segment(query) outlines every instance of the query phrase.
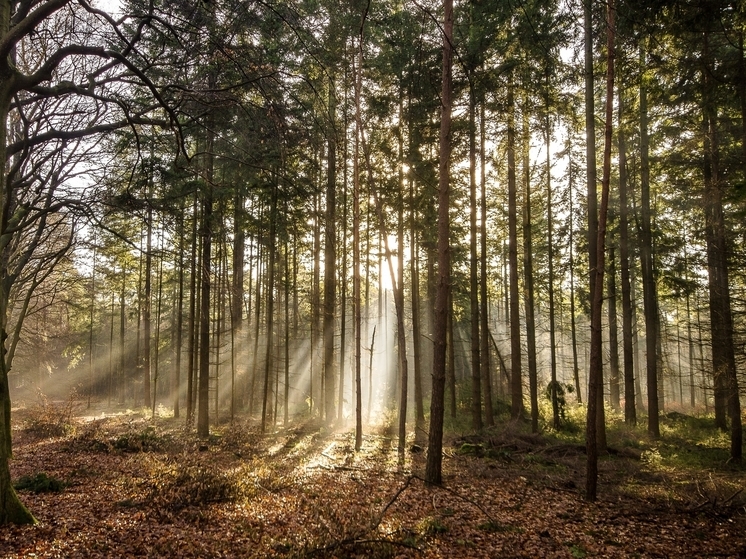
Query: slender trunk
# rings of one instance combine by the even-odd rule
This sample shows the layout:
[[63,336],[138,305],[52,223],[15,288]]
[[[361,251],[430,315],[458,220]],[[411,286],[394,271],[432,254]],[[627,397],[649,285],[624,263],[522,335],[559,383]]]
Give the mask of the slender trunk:
[[324,298],[323,321],[324,365],[323,373],[324,377],[324,415],[327,424],[331,424],[335,416],[334,398],[335,394],[334,339],[334,330],[336,299],[336,157],[337,147],[335,127],[336,111],[336,99],[334,91],[334,81],[330,76],[329,85],[329,106],[330,128],[327,141],[327,178],[324,253]]
[[[264,268],[264,254],[263,247],[264,239],[260,231],[257,243],[255,292],[254,313],[254,328],[252,333],[253,349],[253,364],[249,388],[249,415],[253,417],[254,411],[254,406],[256,402],[256,383],[259,373],[259,367],[261,362],[259,356],[259,344],[261,332],[261,315],[262,307],[261,303],[264,292],[262,288]],[[260,211],[260,222],[264,217],[264,205]]]
[[[147,222],[144,280],[144,300],[142,310],[143,332],[143,368],[142,372],[143,392],[143,404],[148,410],[151,406],[151,314],[152,284],[152,246],[153,212],[149,201],[148,203]],[[149,194],[152,195],[152,186]]]
[[632,318],[633,314],[631,292],[629,244],[629,206],[627,198],[628,179],[627,172],[626,137],[624,123],[624,100],[623,89],[620,84],[618,98],[618,121],[619,179],[619,201],[620,211],[619,234],[622,304],[622,335],[623,339],[625,422],[629,425],[636,426],[635,385]]
[[177,270],[177,284],[176,307],[175,311],[176,317],[173,335],[174,339],[174,347],[173,384],[171,392],[171,396],[173,404],[174,418],[180,418],[180,393],[181,363],[183,339],[183,307],[184,285],[184,264],[183,260],[184,244],[184,226],[183,207],[178,219],[178,230],[179,242],[176,256],[175,267]]
[[272,188],[269,222],[267,285],[266,292],[266,346],[264,370],[261,428],[261,432],[265,433],[267,429],[267,407],[269,398],[270,382],[270,372],[273,364],[272,353],[274,318],[275,258],[276,252],[277,191],[279,187],[273,183]]
[[[602,274],[598,261],[598,207],[595,120],[593,59],[593,45],[592,0],[585,0],[584,5],[585,63],[585,111],[586,133],[586,170],[589,256],[589,289],[591,306],[596,297],[595,290],[597,285],[604,285],[596,281],[596,275]],[[598,449],[605,449],[605,424],[603,397],[603,364],[600,360],[600,366],[594,373],[600,376],[596,381],[598,388],[595,392],[597,400],[595,407],[596,429],[596,444]],[[589,388],[590,380],[591,373],[589,370]],[[614,56],[611,52],[610,58]]]
[[469,86],[469,155],[470,195],[469,199],[470,235],[470,311],[471,341],[472,403],[472,426],[474,430],[482,430],[482,404],[480,350],[480,335],[478,277],[478,265],[477,242],[478,237],[477,222],[477,215],[478,211],[477,200],[476,159],[477,155],[476,138],[476,107],[477,101],[473,81],[474,77],[472,74]]
[[[344,133],[343,148],[343,197],[342,206],[343,210],[342,221],[342,260],[339,272],[340,276],[338,280],[340,284],[340,348],[339,381],[337,416],[340,426],[344,426],[346,422],[344,414],[346,357],[347,333],[346,329],[347,307],[348,251],[347,247],[348,237],[348,148],[347,135]],[[347,104],[345,100],[345,131],[347,128]]]
[[609,250],[609,266],[607,282],[608,299],[609,343],[609,352],[610,356],[609,367],[609,378],[610,400],[611,407],[617,412],[620,408],[620,389],[619,366],[617,314],[616,264],[615,259],[615,249],[612,245]]
[[660,436],[659,417],[659,401],[657,341],[658,337],[658,318],[657,297],[653,265],[650,193],[648,122],[647,109],[647,79],[645,74],[646,58],[645,46],[641,42],[640,51],[641,79],[640,84],[640,121],[641,209],[640,251],[643,289],[646,341],[646,356],[648,399],[648,432],[656,438]]
[[126,293],[127,279],[126,268],[122,268],[122,282],[120,294],[119,336],[119,352],[120,350],[118,375],[119,383],[119,402],[123,404],[125,401],[125,384],[126,358]]
[[433,386],[431,403],[429,436],[425,478],[429,484],[442,484],[442,452],[446,345],[447,313],[450,279],[450,218],[449,214],[451,137],[452,83],[452,43],[454,19],[453,8],[453,0],[445,0],[444,7],[442,92],[441,97],[441,123],[439,137],[439,185],[438,208],[438,274],[435,307],[433,374]]
[[537,433],[539,416],[538,401],[538,375],[537,366],[535,312],[533,266],[533,250],[531,204],[530,166],[529,151],[530,134],[527,101],[524,101],[524,107],[522,113],[522,164],[524,189],[523,212],[523,249],[525,326],[527,341],[527,360],[529,380],[529,389],[531,412],[531,428],[533,433]]
[[94,374],[93,370],[94,366],[94,318],[96,287],[95,281],[96,257],[95,236],[93,241],[94,245],[92,256],[91,289],[89,319],[89,360],[88,367],[89,371],[87,402],[87,408],[90,409],[91,405],[91,400],[94,384]]
[[486,134],[485,103],[483,97],[480,106],[480,193],[481,197],[480,210],[480,279],[479,285],[480,293],[480,356],[482,391],[484,398],[485,425],[494,426],[494,412],[490,363],[489,340],[489,303],[487,286],[488,282],[487,261],[487,218],[486,165]]
[[410,189],[410,238],[411,250],[410,267],[411,289],[412,333],[414,360],[414,373],[415,411],[417,430],[417,435],[424,426],[425,419],[422,374],[422,355],[420,306],[419,257],[419,246],[416,228],[417,216],[414,191],[414,182],[410,173],[409,185]]
[[[362,16],[359,41],[359,50],[353,58],[353,71],[355,106],[355,134],[353,164],[353,313],[354,347],[355,399],[356,428],[355,433],[355,450],[360,451],[362,443],[362,389],[361,366],[361,330],[362,326],[361,285],[360,269],[361,265],[360,244],[360,213],[360,182],[359,159],[359,142],[361,122],[361,98],[362,74],[360,66],[362,62],[363,36],[363,27],[366,15]],[[356,67],[355,61],[357,55],[360,63]]]
[[557,373],[555,306],[554,269],[554,228],[551,165],[551,132],[549,90],[549,69],[547,69],[546,77],[547,83],[546,104],[545,139],[546,159],[545,166],[547,179],[547,243],[549,318],[550,356],[550,370],[551,374],[550,385],[550,394],[552,406],[553,426],[556,431],[560,428],[560,416]]
[[[610,186],[613,103],[615,50],[614,46],[615,32],[615,9],[614,0],[609,0],[607,7],[607,65],[605,125],[602,182],[602,195],[597,224],[596,263],[598,267],[594,277],[595,282],[591,310],[591,334],[588,399],[586,434],[587,471],[586,484],[586,500],[596,501],[598,470],[598,454],[601,444],[598,435],[605,436],[605,425],[602,424],[600,433],[597,419],[601,412],[597,407],[599,403],[598,393],[602,391],[602,322],[603,284],[606,228]],[[603,398],[600,405],[603,407]]]
[[453,314],[453,305],[452,292],[449,293],[447,308],[447,332],[446,336],[447,350],[446,380],[448,389],[450,417],[456,418],[457,412],[457,394],[455,368],[455,344]]
[[523,411],[522,379],[521,362],[521,340],[520,335],[521,329],[519,311],[518,258],[517,207],[517,195],[515,153],[515,108],[513,78],[511,73],[508,79],[507,101],[508,107],[507,146],[508,172],[508,203],[509,225],[509,287],[510,291],[509,304],[511,351],[511,415],[513,419],[521,418]]
[[573,186],[573,180],[572,159],[569,162],[569,176],[570,180],[569,189],[569,214],[570,218],[569,233],[569,258],[570,302],[570,317],[572,357],[573,367],[573,376],[575,388],[575,392],[578,404],[582,404],[582,391],[580,386],[576,318],[575,287],[574,234],[574,216],[573,201],[574,197]]
[[[321,287],[320,283],[321,225],[320,195],[316,194],[313,201],[314,205],[313,254],[312,301],[312,311],[310,361],[309,412],[312,417],[317,403],[315,399],[315,378],[317,371],[317,362],[318,358],[317,347],[321,330]],[[319,414],[323,419],[323,399],[322,406],[319,410]],[[322,389],[319,394],[324,394]]]
[[197,410],[197,433],[200,438],[207,438],[209,434],[209,385],[210,363],[210,312],[211,290],[211,256],[213,216],[213,187],[212,183],[214,166],[213,149],[213,134],[212,127],[208,124],[207,131],[205,171],[206,179],[203,184],[202,201],[201,247],[200,282],[199,351],[198,403]]
[[[154,344],[154,368],[153,383],[152,406],[152,416],[155,416],[156,403],[157,401],[159,373],[159,362],[160,354],[159,350],[160,340],[160,326],[162,305],[163,267],[163,258],[161,257],[159,261],[158,274],[158,286],[156,298],[156,314]],[[162,253],[162,245],[163,241],[161,236],[159,245]]]
[[186,420],[187,426],[192,426],[194,419],[194,409],[193,402],[196,348],[197,341],[196,336],[196,328],[197,322],[196,318],[197,306],[198,246],[198,193],[195,191],[193,207],[190,264],[191,269],[190,278],[190,290],[188,328],[187,355],[189,360],[187,370],[187,392],[186,396],[187,414]]

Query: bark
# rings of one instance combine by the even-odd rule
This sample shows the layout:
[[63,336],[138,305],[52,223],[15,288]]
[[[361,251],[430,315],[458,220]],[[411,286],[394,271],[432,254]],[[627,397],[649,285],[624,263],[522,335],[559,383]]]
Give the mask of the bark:
[[199,346],[199,361],[197,421],[197,433],[200,438],[207,438],[209,434],[209,385],[210,363],[210,313],[211,291],[211,251],[213,232],[213,187],[212,183],[214,167],[213,150],[213,127],[208,125],[207,132],[205,167],[204,171],[206,179],[203,184],[202,199],[202,219],[200,235],[201,239],[200,286]]
[[[7,329],[10,301],[10,292],[12,281],[8,274],[7,261],[9,257],[7,243],[3,243],[3,248],[0,254],[0,330],[2,336],[0,342],[0,525],[11,523],[18,524],[33,524],[37,521],[21,502],[12,485],[9,466],[9,461],[12,457],[11,428],[11,402],[8,378],[11,363],[8,362],[6,353]],[[11,71],[3,60],[0,64],[0,162],[3,162],[3,168],[0,172],[0,199],[1,209],[0,236],[5,237],[11,233],[7,233],[9,211],[13,198],[10,181],[5,171],[8,115],[12,95],[9,80]],[[4,36],[8,28],[9,4],[6,0],[0,8],[0,36]]]
[[[585,0],[584,4],[585,92],[586,152],[586,170],[588,225],[589,265],[589,289],[591,306],[596,297],[595,290],[597,285],[604,285],[596,281],[596,276],[603,273],[598,261],[598,207],[595,120],[593,59],[593,45],[592,0]],[[599,449],[604,449],[606,445],[605,438],[605,423],[603,397],[603,367],[601,361],[601,366],[594,372],[600,376],[596,381],[598,388],[595,392],[597,400],[595,405],[596,429],[596,444]],[[590,379],[593,369],[589,370],[589,388],[591,383]]]
[[711,63],[709,56],[708,37],[705,33],[703,81],[704,90],[703,105],[705,136],[705,158],[703,203],[705,210],[705,235],[707,243],[707,258],[713,370],[716,391],[720,390],[729,416],[731,441],[730,460],[739,463],[742,458],[742,422],[734,343],[734,330],[730,296],[727,237],[723,204],[723,188],[719,174],[719,145],[717,116],[713,101],[714,80],[710,73]]
[[334,91],[334,80],[330,77],[329,84],[329,107],[330,129],[328,133],[327,148],[327,178],[324,253],[324,299],[323,322],[324,364],[323,374],[324,378],[324,414],[326,423],[331,424],[335,417],[335,408],[334,401],[335,393],[334,340],[335,330],[334,326],[336,301],[336,159],[337,147],[335,126],[336,112],[336,99]]
[[516,420],[523,415],[523,402],[522,387],[520,322],[519,309],[518,260],[517,201],[516,169],[515,158],[515,109],[513,80],[512,73],[509,77],[507,94],[508,114],[507,143],[508,175],[509,252],[508,258],[509,272],[509,310],[511,349],[511,417]]
[[[599,434],[598,417],[601,412],[597,407],[599,402],[598,394],[602,391],[602,315],[606,225],[607,219],[610,184],[613,105],[615,46],[615,11],[614,0],[609,0],[607,7],[607,66],[605,124],[602,182],[602,195],[597,224],[596,263],[598,267],[594,277],[595,282],[591,310],[591,335],[588,401],[586,431],[586,452],[587,456],[586,481],[586,499],[592,502],[596,500],[598,471]],[[605,432],[605,424],[602,428]]]
[[481,196],[480,211],[480,269],[481,275],[479,284],[480,294],[480,356],[482,391],[484,399],[484,405],[485,425],[490,426],[494,425],[494,416],[489,345],[489,303],[487,285],[488,281],[487,264],[487,223],[486,158],[485,106],[484,99],[482,99],[480,117],[480,192]]
[[447,317],[450,277],[450,218],[449,214],[451,137],[452,84],[452,43],[454,19],[453,0],[444,0],[442,95],[441,96],[441,122],[439,136],[438,236],[437,241],[438,258],[437,287],[435,304],[433,374],[433,385],[425,478],[429,484],[442,484],[442,453]]
[[641,75],[640,88],[640,116],[641,210],[640,253],[643,289],[646,344],[646,355],[648,402],[648,432],[655,437],[660,437],[659,414],[658,357],[657,353],[658,327],[658,314],[657,295],[653,268],[649,162],[649,145],[647,115],[647,89],[645,73],[645,47],[641,43],[640,54]]
[[624,98],[622,86],[619,85],[618,110],[619,190],[620,219],[619,224],[620,268],[622,300],[622,326],[624,373],[625,422],[629,425],[636,425],[635,385],[632,318],[633,314],[631,291],[629,246],[629,206],[627,198],[628,179],[627,181],[626,138],[624,123]]
[[411,288],[412,330],[414,367],[415,417],[417,429],[417,434],[424,429],[425,416],[424,411],[422,372],[422,349],[421,336],[420,297],[418,243],[416,230],[417,214],[415,206],[414,189],[414,182],[410,177],[410,198],[411,202],[410,213],[410,231],[411,253],[410,266]]
[[[209,434],[209,401],[210,347],[210,303],[211,281],[210,267],[211,263],[211,247],[212,235],[210,223],[212,219],[212,194],[206,192],[203,199],[202,236],[202,246],[200,268],[200,304],[199,327],[199,361],[197,389],[197,432],[199,437],[206,438]],[[209,186],[206,190],[210,190]]]
[[360,451],[362,443],[362,407],[361,346],[362,311],[361,304],[361,285],[360,268],[361,264],[360,245],[360,224],[361,220],[360,201],[359,143],[361,120],[361,73],[359,65],[355,66],[355,56],[362,62],[363,34],[364,24],[367,11],[362,16],[361,22],[358,51],[353,58],[353,71],[355,106],[355,134],[353,164],[353,313],[354,347],[355,399],[356,428],[355,433],[355,450]]
[[276,233],[277,211],[277,195],[278,186],[273,183],[272,188],[269,225],[267,282],[266,293],[266,310],[267,316],[266,346],[264,366],[263,391],[261,425],[261,432],[265,433],[267,429],[267,409],[269,397],[270,381],[270,374],[273,363],[272,352],[274,317],[275,262],[276,258]]
[[173,404],[174,418],[180,418],[181,363],[183,340],[183,308],[184,286],[184,266],[183,257],[185,240],[184,237],[184,228],[183,205],[178,220],[178,232],[179,242],[176,256],[176,260],[174,264],[177,271],[177,287],[174,330],[173,334],[174,340],[174,353],[173,380],[171,393],[171,397]]
[[193,424],[195,412],[193,402],[195,370],[195,360],[197,352],[197,318],[198,258],[198,204],[199,196],[195,191],[193,207],[190,264],[191,269],[187,349],[188,362],[187,375],[187,386],[186,403],[187,407],[186,422],[188,427]]
[[[158,287],[156,297],[156,313],[154,343],[154,366],[152,404],[152,418],[155,414],[158,390],[159,370],[159,360],[160,354],[159,350],[160,340],[160,326],[162,305],[163,289],[163,258],[161,257],[159,261],[158,272]],[[162,255],[162,236],[159,246]]]
[[[143,368],[142,372],[143,392],[143,405],[147,408],[151,408],[151,389],[150,385],[151,379],[151,310],[152,288],[152,241],[153,217],[152,206],[148,200],[146,243],[145,255],[144,286],[144,292],[142,312],[143,330]],[[150,177],[151,184],[148,195],[149,199],[152,195],[152,177]]]
[[617,412],[620,408],[620,387],[618,342],[617,309],[616,271],[615,254],[615,248],[611,246],[609,252],[609,260],[607,284],[607,291],[609,331],[609,378],[610,400],[611,407]]
[[475,431],[481,430],[483,426],[482,415],[482,397],[480,353],[480,316],[478,282],[478,259],[477,244],[478,240],[477,219],[478,208],[477,203],[476,156],[476,104],[477,100],[473,82],[474,76],[472,75],[469,87],[469,170],[470,180],[469,184],[470,238],[470,315],[471,337],[470,341],[471,351],[472,397],[472,426]]
[[539,416],[538,401],[538,380],[536,344],[535,307],[533,265],[533,246],[531,200],[529,145],[530,137],[527,100],[524,104],[522,119],[522,161],[524,190],[523,211],[523,252],[525,325],[527,344],[527,360],[529,380],[529,389],[531,412],[531,428],[533,433],[537,433]]
[[575,388],[575,392],[578,404],[582,404],[582,393],[580,385],[579,372],[578,352],[576,320],[575,285],[574,235],[573,182],[572,159],[569,162],[570,173],[569,196],[570,201],[569,206],[570,225],[569,228],[569,247],[570,315],[571,340],[573,371],[573,376]]
[[549,69],[546,76],[547,79],[545,137],[546,160],[545,164],[547,179],[547,240],[549,319],[550,353],[550,394],[552,406],[553,426],[556,431],[560,428],[560,413],[557,389],[558,385],[557,374],[555,298],[554,257],[554,228],[551,165],[551,133],[549,91]]

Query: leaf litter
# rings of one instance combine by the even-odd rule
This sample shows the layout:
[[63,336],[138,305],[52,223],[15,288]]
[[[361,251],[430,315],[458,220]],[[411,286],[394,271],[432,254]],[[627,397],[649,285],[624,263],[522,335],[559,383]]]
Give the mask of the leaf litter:
[[424,558],[559,557],[746,557],[746,512],[743,499],[744,476],[740,471],[723,481],[704,471],[702,480],[684,480],[669,476],[650,476],[638,459],[617,456],[601,461],[600,500],[588,504],[582,497],[584,455],[571,445],[552,447],[537,438],[511,436],[508,430],[483,437],[452,439],[444,454],[444,486],[432,487],[423,482],[426,455],[416,444],[400,455],[390,432],[385,429],[364,436],[362,451],[355,453],[353,431],[331,432],[309,420],[264,437],[251,421],[221,425],[205,444],[173,419],[157,418],[153,421],[125,415],[78,422],[72,432],[51,437],[21,429],[22,417],[15,420],[13,480],[43,475],[65,485],[56,493],[19,489],[20,497],[40,522],[33,526],[5,526],[0,533],[0,557],[14,558],[181,557],[217,558],[282,557],[420,557]]

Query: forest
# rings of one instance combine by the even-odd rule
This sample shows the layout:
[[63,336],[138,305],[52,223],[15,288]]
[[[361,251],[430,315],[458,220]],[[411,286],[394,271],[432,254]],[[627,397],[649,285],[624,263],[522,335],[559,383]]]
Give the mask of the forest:
[[746,555],[746,503],[741,400],[746,380],[746,4],[730,0],[446,0],[434,4],[411,0],[0,0],[0,381],[0,556],[13,557],[739,557]]

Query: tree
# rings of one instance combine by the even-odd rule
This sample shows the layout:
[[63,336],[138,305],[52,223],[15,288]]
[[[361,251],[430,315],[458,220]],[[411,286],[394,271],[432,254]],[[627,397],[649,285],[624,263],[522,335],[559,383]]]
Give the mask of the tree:
[[428,483],[439,485],[442,483],[442,449],[444,406],[447,325],[450,273],[450,173],[451,139],[453,33],[454,13],[453,0],[445,0],[444,5],[442,86],[441,95],[441,121],[439,139],[438,227],[438,276],[435,309],[433,374],[433,386],[431,403],[426,472],[425,476]]
[[[138,36],[103,12],[93,9],[86,1],[54,0],[42,2],[3,0],[0,4],[0,159],[9,171],[0,174],[0,204],[2,208],[0,231],[0,326],[6,348],[12,346],[16,334],[9,323],[12,292],[20,286],[19,281],[33,262],[38,262],[52,223],[63,209],[83,208],[85,204],[72,191],[59,196],[74,168],[90,147],[83,139],[134,124],[168,123],[161,118],[152,119],[148,116],[160,105],[172,116],[158,90],[142,73],[133,59]],[[0,524],[33,522],[34,518],[20,502],[11,486],[8,461],[11,456],[10,401],[8,374],[12,366],[12,353],[0,352]],[[119,78],[126,76],[142,83],[150,94],[148,102],[133,98],[121,103],[121,94],[129,95],[129,91],[118,89]],[[36,43],[52,39],[20,64],[15,54],[21,45]],[[80,24],[66,32],[51,23],[67,17],[80,17]],[[43,163],[45,179],[26,180],[39,175],[24,176],[24,170],[35,167],[34,161]],[[32,128],[20,125],[30,115],[34,115]],[[56,260],[47,254],[46,266],[52,269]],[[18,325],[23,324],[24,312],[15,317]],[[102,36],[109,42],[109,48],[98,43]],[[99,110],[92,110],[90,103],[95,99]],[[63,115],[80,114],[77,120]],[[98,26],[104,34],[92,32]]]
[[[602,196],[599,209],[596,252],[596,263],[598,267],[594,275],[595,284],[592,290],[591,321],[591,337],[586,438],[587,469],[586,478],[586,498],[590,501],[595,501],[597,489],[598,429],[597,414],[601,413],[597,407],[599,402],[598,393],[603,390],[602,382],[602,323],[603,289],[606,229],[609,199],[611,167],[611,149],[612,139],[615,45],[615,11],[614,0],[607,3],[607,67],[604,146],[602,180]],[[601,429],[606,429],[602,423]]]

